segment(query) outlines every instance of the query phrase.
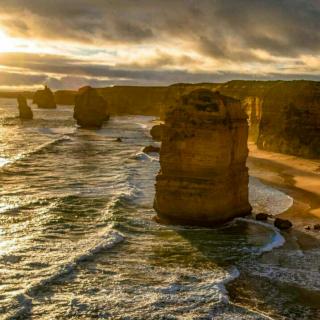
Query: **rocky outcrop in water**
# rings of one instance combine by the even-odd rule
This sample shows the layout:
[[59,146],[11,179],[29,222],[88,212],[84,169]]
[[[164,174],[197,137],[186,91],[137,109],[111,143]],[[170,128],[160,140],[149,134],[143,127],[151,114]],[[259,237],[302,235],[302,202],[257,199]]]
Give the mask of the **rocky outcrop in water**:
[[156,180],[156,192],[154,206],[160,218],[179,223],[208,226],[227,221],[237,216],[242,216],[250,213],[251,209],[248,199],[248,170],[246,166],[248,151],[247,145],[248,131],[247,117],[241,108],[239,101],[205,89],[198,89],[182,97],[179,103],[167,112],[162,137],[162,144],[160,154],[160,161],[161,169]]
[[163,126],[163,124],[158,124],[154,126],[153,126],[150,131],[150,135],[152,136],[153,140],[160,142],[162,138]]
[[18,102],[19,116],[21,119],[29,119],[27,120],[33,119],[33,113],[31,109],[28,105],[27,103],[27,99],[23,96],[21,95],[17,97]]
[[152,153],[159,153],[160,151],[160,147],[151,145],[147,146],[143,148],[143,152],[147,154]]
[[274,221],[274,226],[281,230],[287,230],[291,228],[292,226],[292,225],[291,221],[279,218],[276,218]]
[[109,119],[108,104],[106,100],[97,92],[97,90],[90,87],[84,87],[79,90],[79,94],[75,98],[74,118],[79,126],[86,128],[99,128],[104,124],[102,123]]
[[33,103],[37,105],[39,108],[48,109],[54,109],[56,108],[56,104],[54,95],[52,91],[46,86],[45,87],[43,90],[37,90],[33,97]]

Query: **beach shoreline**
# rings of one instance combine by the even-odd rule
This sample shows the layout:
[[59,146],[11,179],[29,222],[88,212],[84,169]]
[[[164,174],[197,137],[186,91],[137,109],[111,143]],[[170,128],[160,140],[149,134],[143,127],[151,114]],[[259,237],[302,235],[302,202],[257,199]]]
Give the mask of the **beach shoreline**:
[[[276,217],[290,220],[293,224],[293,228],[289,231],[291,235],[295,237],[302,250],[306,250],[316,248],[320,248],[320,230],[314,230],[313,226],[320,223],[320,160],[311,160],[283,154],[260,150],[253,143],[249,143],[249,155],[247,164],[249,168],[250,176],[257,178],[262,182],[283,192],[293,198],[293,205]],[[310,230],[305,229],[310,225]]]

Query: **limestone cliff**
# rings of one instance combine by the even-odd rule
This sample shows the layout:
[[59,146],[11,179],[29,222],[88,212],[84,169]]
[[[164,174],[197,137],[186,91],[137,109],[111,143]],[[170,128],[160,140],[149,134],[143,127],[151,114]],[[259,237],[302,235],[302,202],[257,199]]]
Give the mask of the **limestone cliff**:
[[158,116],[160,111],[160,107],[163,101],[167,87],[154,87],[132,86],[116,86],[110,87],[97,89],[98,91],[108,102],[111,114],[116,114],[120,115],[123,114],[146,115],[153,115]]
[[242,107],[248,116],[249,132],[249,136],[250,140],[256,142],[258,138],[259,134],[260,120],[261,122],[262,113],[263,97],[255,96],[249,96],[242,99],[241,102]]
[[43,90],[37,90],[33,97],[33,103],[37,104],[39,108],[48,109],[52,109],[56,108],[56,104],[53,92],[46,86],[45,87]]
[[57,90],[54,94],[55,100],[58,105],[74,105],[75,103],[75,97],[77,93],[76,91],[68,90]]
[[320,83],[308,81],[292,81],[290,82],[279,82],[266,93],[262,106],[263,110],[260,126],[260,131],[257,144],[259,148],[272,151],[296,155],[309,158],[320,158]]
[[206,89],[198,89],[182,97],[179,102],[166,113],[162,136],[162,144],[160,154],[160,161],[161,169],[156,180],[156,192],[154,206],[160,217],[175,222],[208,226],[227,221],[237,216],[241,216],[250,213],[251,208],[248,201],[248,171],[246,167],[246,161],[248,153],[247,144],[248,130],[247,117],[241,108],[240,102]]
[[[268,150],[293,154],[305,157],[319,157],[318,143],[319,129],[319,82],[305,81],[247,81],[235,80],[224,83],[205,83],[191,84],[179,83],[167,87],[117,86],[97,89],[100,94],[107,100],[110,114],[134,114],[159,116],[163,120],[168,108],[176,103],[185,95],[196,89],[208,89],[212,91],[217,91],[224,95],[240,100],[243,110],[248,114],[249,128],[249,138],[257,143],[259,147]],[[71,91],[59,91],[54,94],[59,104],[70,104],[74,101],[75,93]],[[287,111],[290,104],[292,111]],[[297,134],[301,129],[301,135]]]

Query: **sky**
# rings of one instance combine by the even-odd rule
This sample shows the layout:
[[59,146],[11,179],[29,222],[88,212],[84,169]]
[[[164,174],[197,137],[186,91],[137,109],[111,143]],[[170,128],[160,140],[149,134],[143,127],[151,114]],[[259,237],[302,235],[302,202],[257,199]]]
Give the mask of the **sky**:
[[267,80],[282,79],[286,80],[297,79],[320,80],[320,0],[0,0],[0,90],[33,90],[46,84],[55,89],[76,89],[85,85],[100,87],[115,85],[166,85],[179,82],[223,82],[234,79]]

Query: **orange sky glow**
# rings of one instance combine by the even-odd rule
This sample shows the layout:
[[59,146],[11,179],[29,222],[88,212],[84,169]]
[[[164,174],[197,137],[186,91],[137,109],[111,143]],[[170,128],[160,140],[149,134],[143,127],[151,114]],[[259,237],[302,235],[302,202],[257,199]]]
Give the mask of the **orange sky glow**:
[[[193,0],[153,1],[138,0],[135,4],[127,0],[101,2],[97,0],[62,1],[58,0],[54,3],[31,0],[27,3],[21,0],[11,2],[0,0],[0,90],[31,89],[47,84],[56,89],[75,89],[83,85],[103,86],[135,84],[139,85],[165,85],[177,82],[222,82],[234,79],[265,80],[272,79],[299,79],[320,80],[320,34],[315,32],[320,25],[320,2],[314,1],[288,0],[262,2],[257,0],[221,1]],[[16,20],[16,12],[20,12],[21,16]]]

